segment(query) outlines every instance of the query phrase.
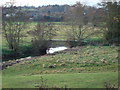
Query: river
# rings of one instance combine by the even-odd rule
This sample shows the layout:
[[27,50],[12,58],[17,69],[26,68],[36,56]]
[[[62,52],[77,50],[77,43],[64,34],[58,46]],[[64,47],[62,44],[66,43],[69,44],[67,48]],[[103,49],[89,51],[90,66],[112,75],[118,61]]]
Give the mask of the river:
[[68,48],[64,46],[59,46],[61,47],[50,48],[47,50],[47,54],[51,54],[56,52],[61,51],[68,49]]

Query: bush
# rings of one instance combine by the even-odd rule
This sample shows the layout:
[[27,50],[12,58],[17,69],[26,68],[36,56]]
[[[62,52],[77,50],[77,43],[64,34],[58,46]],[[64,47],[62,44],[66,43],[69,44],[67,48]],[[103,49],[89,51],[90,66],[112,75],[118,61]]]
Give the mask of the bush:
[[29,31],[28,34],[29,34],[33,37],[32,41],[32,45],[33,51],[35,55],[42,55],[46,54],[46,50],[50,47],[50,41],[53,37],[55,34],[55,30],[52,24],[48,23],[49,24],[45,23],[38,23],[33,31]]
[[36,55],[42,55],[46,54],[46,50],[50,47],[50,41],[44,40],[34,40],[33,42],[32,40],[33,53]]

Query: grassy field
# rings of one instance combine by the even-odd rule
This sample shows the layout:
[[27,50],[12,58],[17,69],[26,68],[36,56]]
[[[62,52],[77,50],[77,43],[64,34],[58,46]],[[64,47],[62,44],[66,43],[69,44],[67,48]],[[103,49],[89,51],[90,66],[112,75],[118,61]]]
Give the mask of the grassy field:
[[[49,55],[39,56],[33,57],[28,60],[22,62],[8,67],[2,71],[3,75],[3,88],[37,88],[37,86],[46,87],[57,87],[62,88],[60,87],[75,88],[104,88],[105,86],[105,82],[111,85],[115,85],[115,87],[117,87],[118,75],[118,53],[117,51],[118,47],[114,46],[80,46],[82,47],[77,47],[60,52],[59,52],[54,55]],[[56,36],[52,39],[57,40],[66,40],[66,32],[70,29],[70,25],[59,25],[62,23],[54,24],[54,25],[57,30],[56,31]],[[25,46],[22,49],[26,50],[31,48],[31,38],[32,37],[27,34],[27,31],[33,30],[35,27],[36,23],[29,23],[27,29],[23,31],[26,35],[23,39],[21,46]],[[11,53],[7,46],[6,40],[3,37],[2,42],[2,47],[3,53],[7,54]],[[90,36],[88,40],[99,40],[104,37],[101,35],[95,35],[91,37]],[[93,32],[93,29],[90,29],[86,34]],[[98,28],[94,28],[94,30],[101,30]]]
[[[23,37],[21,42],[20,43],[20,48],[19,50],[21,51],[18,51],[22,54],[21,55],[17,57],[17,58],[29,56],[31,56],[29,55],[33,56],[27,52],[31,52],[29,51],[32,50],[32,43],[31,45],[32,36],[31,36],[26,32],[29,31],[33,30],[35,29],[35,25],[37,25],[37,22],[32,22],[25,24],[27,25],[25,30],[22,31],[22,33],[26,36],[24,37]],[[53,38],[53,40],[67,40],[67,36],[66,34],[72,30],[72,27],[69,25],[63,22],[58,22],[60,23],[54,22],[52,22],[55,30],[56,30],[56,34]],[[10,59],[14,59],[13,58],[9,58],[11,55],[12,57],[12,49],[11,51],[8,47],[8,44],[5,38],[0,34],[0,37],[2,37],[2,44],[0,44],[1,47],[2,45],[2,48],[0,48],[1,51],[2,49],[3,61],[6,61]],[[100,41],[104,41],[103,39],[103,35],[101,34],[98,34],[94,35],[88,38],[86,41],[87,42],[94,41],[92,42]],[[85,35],[87,35],[93,32],[94,31],[100,31],[100,29],[96,27],[94,28],[88,27],[85,31]]]
[[[53,37],[53,40],[67,40],[67,38],[66,34],[71,31],[71,26],[70,25],[66,25],[65,23],[65,25],[62,23],[53,22],[54,29],[56,29],[56,36]],[[37,23],[35,22],[30,22],[32,23],[28,23],[26,27],[28,27],[22,32],[24,33],[26,37],[23,37],[23,39],[21,43],[21,45],[30,44],[31,40],[32,37],[26,32],[29,31],[30,31],[35,29],[35,25],[37,25]],[[85,36],[93,32],[94,31],[100,31],[100,28],[95,27],[95,28],[88,27],[85,31]],[[103,35],[101,34],[97,34],[95,35],[94,35],[90,37],[89,38],[89,39],[94,40],[95,39],[99,39],[103,38]],[[7,44],[6,46],[7,43],[4,37],[2,39],[2,46],[3,48],[7,48]]]
[[[22,62],[9,67],[6,68],[8,69],[3,70],[3,88],[31,88],[38,88],[35,86],[49,87],[56,87],[81,88],[104,88],[105,86],[105,82],[110,84],[113,85],[115,84],[115,87],[117,87],[118,75],[118,62],[117,57],[118,59],[118,53],[117,51],[118,47],[114,46],[86,46],[82,47],[78,47],[70,49],[57,53],[54,55],[46,55],[42,56],[34,57],[29,60],[25,61]],[[44,83],[42,82],[43,80],[44,82]]]
[[[53,88],[53,87],[66,88],[64,87],[73,88],[105,88],[105,82],[109,83],[113,85],[115,84],[116,86],[118,77],[117,74],[119,73],[115,72],[101,72],[103,73],[99,72],[101,73],[82,73],[66,74],[45,74],[39,75],[23,76],[3,76],[3,88],[35,88],[37,86],[41,86],[41,77],[45,80],[46,84],[45,82],[46,87]],[[4,83],[5,82],[7,83]]]

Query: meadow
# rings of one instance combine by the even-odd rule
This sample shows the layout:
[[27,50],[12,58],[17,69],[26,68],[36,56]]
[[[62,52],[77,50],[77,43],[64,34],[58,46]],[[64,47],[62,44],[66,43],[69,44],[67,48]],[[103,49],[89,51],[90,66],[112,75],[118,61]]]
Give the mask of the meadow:
[[[26,27],[22,32],[25,37],[23,37],[20,43],[20,52],[23,53],[22,55],[18,57],[18,58],[30,56],[33,55],[29,52],[32,52],[29,50],[32,50],[31,42],[32,38],[33,37],[29,35],[28,32],[29,31],[34,30],[36,25],[37,25],[37,22],[28,22]],[[64,40],[66,41],[68,37],[67,35],[69,31],[70,32],[72,28],[69,24],[67,24],[64,22],[51,22],[49,23],[53,24],[53,26],[55,30],[56,35],[51,39],[54,40]],[[8,47],[6,40],[2,35],[1,33],[0,36],[2,38],[2,42],[0,46],[2,46],[2,53],[4,57],[5,55],[5,59],[3,56],[3,61],[6,61],[10,59],[15,59],[13,58],[9,58],[12,56],[12,52]],[[85,42],[104,42],[104,38],[103,34],[95,34],[97,35],[93,35],[86,39]],[[88,27],[85,31],[84,33],[86,33],[83,35],[87,36],[86,35],[90,34],[94,31],[100,31],[101,29],[97,27],[91,28],[92,27]],[[50,22],[45,22],[48,23]]]
[[[118,49],[119,47],[112,45],[111,46],[107,45],[97,45],[93,46],[89,45],[85,45],[87,46],[81,46],[70,48],[66,50],[59,52],[54,53],[56,54],[51,55],[47,55],[31,57],[31,58],[25,61],[15,64],[12,66],[8,66],[6,69],[2,70],[2,79],[3,79],[2,83],[2,87],[5,88],[37,88],[41,87],[50,88],[66,88],[64,87],[71,88],[95,88],[118,87]],[[54,36],[53,40],[66,40],[66,31],[67,33],[70,27],[69,25],[60,25],[59,23],[54,25],[56,29],[56,36]],[[26,35],[21,43],[21,46],[23,51],[32,49],[30,44],[31,40],[31,36],[27,35],[27,31],[33,30],[36,24],[37,23],[29,23],[28,25],[29,29],[28,27],[24,32]],[[95,35],[91,37],[90,37],[85,41],[97,41],[102,40],[103,42],[103,35],[99,34],[101,35]],[[7,44],[4,38],[2,40],[2,47],[3,53],[8,54],[12,52],[8,49]],[[90,33],[94,30],[93,29],[89,29],[90,30],[85,34]],[[95,31],[96,30],[101,30],[98,28],[94,28]]]
[[[105,85],[106,82],[110,88],[111,87],[117,87],[118,85],[117,80],[118,82],[118,62],[117,58],[118,58],[117,54],[118,54],[116,50],[118,49],[118,47],[112,46],[113,47],[107,46],[87,46],[85,47],[80,47],[74,48],[69,51],[70,50],[64,50],[66,51],[59,52],[54,55],[47,55],[43,56],[33,57],[29,60],[29,59],[20,63],[8,67],[2,71],[3,75],[3,88],[30,88],[47,87],[51,88],[56,87],[60,88],[64,87],[71,88],[106,88]],[[43,80],[44,82],[44,83],[42,82]],[[111,86],[109,86],[110,83]],[[13,81],[15,82],[10,82]]]

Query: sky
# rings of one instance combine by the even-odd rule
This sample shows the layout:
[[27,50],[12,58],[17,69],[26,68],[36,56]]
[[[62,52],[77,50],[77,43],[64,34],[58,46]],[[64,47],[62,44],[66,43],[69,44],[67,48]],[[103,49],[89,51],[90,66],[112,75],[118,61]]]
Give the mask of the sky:
[[[36,6],[49,5],[56,5],[54,4],[62,5],[66,4],[71,5],[75,4],[77,1],[80,1],[82,3],[93,6],[94,5],[95,5],[102,0],[14,0],[15,1],[17,6],[26,6],[24,5],[29,6],[34,6],[38,7]],[[2,5],[6,3],[6,2],[13,1],[11,0],[0,0],[0,5]]]

